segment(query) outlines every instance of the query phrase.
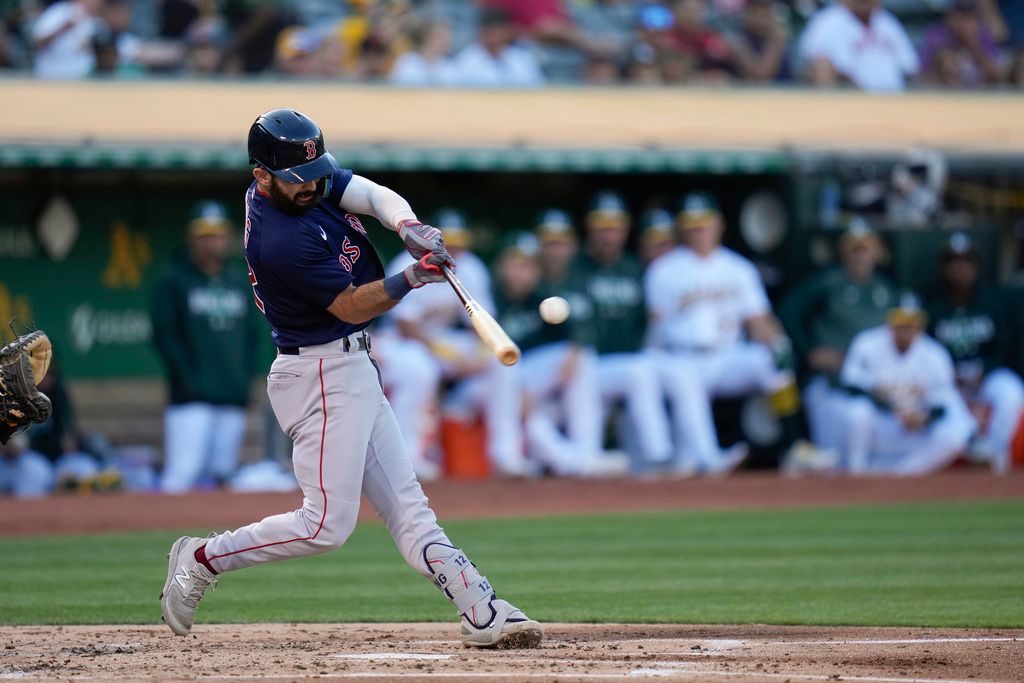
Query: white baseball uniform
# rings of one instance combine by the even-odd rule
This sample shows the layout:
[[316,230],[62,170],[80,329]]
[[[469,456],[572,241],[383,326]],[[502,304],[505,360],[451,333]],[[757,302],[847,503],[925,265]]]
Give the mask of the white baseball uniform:
[[[447,397],[446,406],[459,412],[482,410],[487,430],[488,454],[495,468],[501,473],[522,474],[525,468],[521,430],[517,412],[509,407],[518,404],[515,372],[499,363],[482,344],[471,327],[463,306],[450,287],[424,287],[410,293],[389,317],[395,322],[411,323],[424,331],[432,341],[429,348],[417,339],[404,338],[393,328],[385,342],[376,346],[375,355],[382,363],[387,390],[418,474],[425,470],[429,473],[430,463],[423,451],[429,440],[429,415],[436,411],[437,394],[442,379],[460,380]],[[485,264],[473,253],[461,250],[453,255],[460,280],[488,312],[494,313],[490,275]],[[469,377],[459,376],[460,364],[473,357],[482,360],[483,370]],[[391,261],[385,271],[389,275],[399,272],[412,262],[412,257],[404,252]]]
[[744,341],[744,327],[747,320],[770,312],[770,303],[758,273],[750,262],[731,250],[721,246],[704,258],[685,247],[678,247],[655,260],[649,267],[644,280],[645,293],[652,319],[649,331],[649,345],[656,358],[664,389],[672,405],[672,415],[680,460],[713,472],[722,466],[723,453],[717,439],[710,404],[713,397],[742,395],[753,391],[774,392],[792,379],[775,368],[770,351],[765,346]]
[[[976,426],[955,385],[952,358],[943,346],[922,332],[905,352],[900,352],[894,343],[891,329],[884,325],[861,332],[851,343],[840,375],[841,383],[862,394],[848,398],[841,426],[844,461],[850,472],[857,475],[870,474],[916,475],[938,470],[949,464],[965,447]],[[934,415],[929,424],[919,431],[908,431],[897,416],[896,411],[915,411]]]

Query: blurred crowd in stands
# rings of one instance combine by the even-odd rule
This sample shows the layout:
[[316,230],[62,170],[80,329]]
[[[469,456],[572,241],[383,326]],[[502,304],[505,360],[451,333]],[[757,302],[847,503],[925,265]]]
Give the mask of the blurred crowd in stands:
[[396,84],[408,87],[537,87],[546,84],[798,84],[825,87],[847,86],[874,91],[896,91],[915,85],[937,88],[970,88],[1024,85],[1024,0],[732,0],[278,0],[0,0],[0,70],[29,71],[41,78],[180,76],[199,77],[251,75]]

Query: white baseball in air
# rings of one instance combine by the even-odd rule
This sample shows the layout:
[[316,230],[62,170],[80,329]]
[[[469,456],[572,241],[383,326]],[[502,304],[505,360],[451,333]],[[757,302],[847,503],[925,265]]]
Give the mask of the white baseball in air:
[[565,321],[570,315],[570,306],[566,299],[558,296],[553,296],[545,299],[539,304],[539,311],[542,319],[549,324],[559,324]]

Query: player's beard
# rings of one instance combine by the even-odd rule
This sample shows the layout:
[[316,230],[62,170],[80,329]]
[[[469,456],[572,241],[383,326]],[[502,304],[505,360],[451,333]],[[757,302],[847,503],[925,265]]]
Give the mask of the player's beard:
[[[286,215],[295,216],[300,216],[307,213],[319,204],[321,196],[318,191],[320,186],[318,182],[317,189],[312,192],[312,199],[305,203],[300,203],[295,200],[288,197],[276,182],[272,182],[270,186],[270,200],[273,206]],[[301,192],[299,196],[305,195]]]

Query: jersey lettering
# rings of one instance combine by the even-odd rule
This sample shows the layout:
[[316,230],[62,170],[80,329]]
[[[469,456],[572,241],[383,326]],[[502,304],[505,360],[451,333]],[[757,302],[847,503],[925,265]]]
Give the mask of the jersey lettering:
[[[257,306],[260,311],[265,314],[266,312],[264,303],[258,293],[256,288],[258,284],[256,277],[250,265],[249,267],[247,260],[249,280],[252,287],[254,299]],[[246,232],[246,237],[248,237],[248,229]]]
[[357,216],[351,213],[347,213],[345,216],[346,220],[348,221],[352,228],[356,230],[363,235],[367,237],[367,233],[360,220]]
[[339,264],[348,272],[352,272],[355,264],[361,256],[361,249],[357,246],[352,244],[349,238],[346,236],[343,241],[341,248],[343,253],[339,257]]

